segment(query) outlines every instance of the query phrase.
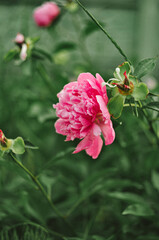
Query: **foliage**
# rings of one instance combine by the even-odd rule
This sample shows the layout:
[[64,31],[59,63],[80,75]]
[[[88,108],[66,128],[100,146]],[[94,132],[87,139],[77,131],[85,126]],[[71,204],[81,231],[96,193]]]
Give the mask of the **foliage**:
[[[73,7],[76,11],[67,11],[70,5],[65,6],[63,1],[64,14],[55,24],[47,29],[38,29],[30,18],[34,7],[17,5],[11,7],[3,5],[0,11],[4,24],[1,28],[2,33],[1,65],[1,83],[0,94],[1,128],[7,137],[15,139],[12,148],[12,155],[18,160],[16,165],[10,154],[0,155],[0,239],[9,240],[49,239],[72,240],[113,240],[117,239],[126,240],[153,240],[158,239],[159,231],[159,208],[158,204],[159,192],[159,164],[158,160],[159,152],[158,146],[159,142],[159,102],[157,93],[159,89],[157,84],[155,89],[148,92],[144,77],[145,74],[151,74],[158,78],[158,67],[154,72],[154,68],[157,63],[157,58],[146,58],[138,63],[137,59],[140,58],[128,42],[124,48],[129,52],[133,63],[134,69],[125,64],[125,71],[136,84],[134,95],[124,96],[120,93],[116,94],[116,88],[107,87],[109,98],[109,103],[111,114],[117,119],[113,119],[116,135],[116,140],[112,145],[104,147],[98,159],[93,160],[83,152],[76,154],[72,154],[77,142],[64,142],[64,137],[56,134],[53,126],[57,116],[51,105],[57,102],[56,94],[70,81],[75,81],[79,73],[83,72],[100,73],[106,82],[113,77],[113,72],[117,65],[125,61],[119,57],[100,30],[77,6]],[[102,4],[98,3],[99,9],[92,9],[99,17],[101,27],[115,29],[114,36],[121,36],[120,42],[124,46],[130,32],[132,21],[130,11],[118,9],[102,10]],[[29,56],[26,61],[18,62],[19,54],[12,41],[19,30],[26,36],[30,36],[32,40],[39,36],[39,41],[34,43]],[[123,15],[126,19],[121,26],[120,17],[124,12],[128,15]],[[111,13],[119,15],[114,24]],[[57,215],[54,205],[61,214],[62,218]],[[120,29],[125,30],[125,34],[121,34]],[[6,62],[2,61],[3,56],[6,56]],[[43,190],[38,186],[39,182],[42,186]],[[24,171],[23,166],[30,171]],[[10,9],[16,8],[17,12]],[[54,203],[52,207],[50,200]]]

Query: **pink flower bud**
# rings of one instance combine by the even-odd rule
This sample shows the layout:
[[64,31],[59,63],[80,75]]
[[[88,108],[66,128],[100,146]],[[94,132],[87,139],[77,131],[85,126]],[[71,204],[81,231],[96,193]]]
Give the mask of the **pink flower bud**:
[[22,61],[26,60],[27,54],[27,46],[24,42],[24,44],[22,44],[21,52],[20,53],[20,57]]
[[14,38],[15,43],[22,44],[24,41],[24,35],[20,33],[19,32],[16,36],[15,40]]
[[33,17],[37,25],[41,27],[47,27],[57,18],[60,13],[60,9],[59,8],[56,4],[57,3],[51,2],[46,2],[39,7],[34,10]]
[[2,130],[0,128],[0,145],[4,145],[5,147],[6,143],[6,139],[4,135]]

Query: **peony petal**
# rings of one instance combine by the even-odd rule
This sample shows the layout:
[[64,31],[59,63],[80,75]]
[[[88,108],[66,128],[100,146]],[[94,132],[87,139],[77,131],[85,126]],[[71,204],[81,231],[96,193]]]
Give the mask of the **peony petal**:
[[90,147],[95,137],[92,133],[92,130],[90,133],[86,135],[86,136],[77,146],[74,152],[72,153],[77,153]]
[[103,142],[100,136],[96,136],[93,141],[91,145],[87,150],[86,148],[86,153],[92,157],[94,159],[96,159],[101,151],[103,143]]
[[98,95],[96,97],[98,103],[100,107],[100,109],[102,113],[105,118],[106,119],[110,119],[110,115],[107,107],[105,101],[104,103],[104,98],[103,100],[102,96]]
[[101,76],[97,73],[96,76],[96,78],[100,84],[102,88],[102,91],[104,99],[106,103],[106,106],[108,102],[108,98],[106,89],[106,85],[104,86],[102,86],[102,83],[105,82]]
[[95,77],[90,73],[81,73],[78,77],[77,81],[78,83],[82,83],[84,81],[88,80],[95,81]]
[[94,123],[92,127],[93,133],[96,137],[97,136],[101,135],[101,129],[98,125]]
[[67,122],[60,118],[61,119],[59,119],[55,122],[55,126],[56,132],[63,135],[67,135],[68,133],[67,126],[68,128],[68,122]]
[[105,141],[105,145],[109,145],[112,144],[115,138],[115,132],[113,128],[113,126],[111,120],[109,120],[107,124],[100,123],[99,125],[102,131]]

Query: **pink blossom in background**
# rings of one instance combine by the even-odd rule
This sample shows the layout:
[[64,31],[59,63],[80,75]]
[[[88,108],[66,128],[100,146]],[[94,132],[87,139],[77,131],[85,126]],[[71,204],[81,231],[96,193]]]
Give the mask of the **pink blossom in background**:
[[43,27],[47,27],[57,18],[60,13],[60,9],[59,8],[56,4],[57,3],[51,2],[45,2],[45,3],[35,9],[33,15],[35,21],[38,26]]
[[66,141],[74,140],[76,138],[83,139],[77,146],[73,153],[77,153],[83,150],[85,150],[88,155],[92,156],[92,158],[96,159],[101,151],[102,146],[103,142],[101,138],[101,133],[103,134],[105,141],[105,145],[109,145],[113,142],[115,138],[115,134],[107,107],[108,99],[106,90],[106,86],[101,86],[104,81],[100,75],[96,73],[96,79],[92,74],[88,73],[81,73],[76,82],[72,82],[64,86],[63,90],[57,94],[60,102],[52,106],[56,109],[56,113],[59,118],[55,124],[56,132],[63,135],[66,135]]
[[19,33],[17,33],[15,40],[14,38],[15,43],[22,44],[24,42],[24,38],[25,39],[23,34]]

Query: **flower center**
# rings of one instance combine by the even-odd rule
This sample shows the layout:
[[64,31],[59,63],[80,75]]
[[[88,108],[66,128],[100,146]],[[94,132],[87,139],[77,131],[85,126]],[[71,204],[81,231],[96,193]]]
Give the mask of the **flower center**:
[[102,113],[97,113],[95,120],[95,124],[96,122],[98,124],[103,122],[103,117]]

